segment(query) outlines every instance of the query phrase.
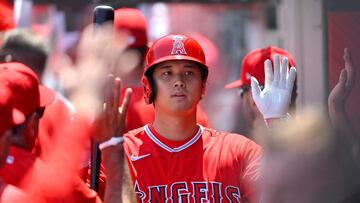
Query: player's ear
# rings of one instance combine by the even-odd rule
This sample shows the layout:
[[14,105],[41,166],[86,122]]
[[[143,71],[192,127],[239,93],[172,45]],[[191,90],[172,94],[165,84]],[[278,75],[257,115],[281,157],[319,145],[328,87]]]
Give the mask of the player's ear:
[[146,103],[146,104],[150,104],[151,89],[149,83],[148,79],[144,76],[143,76],[141,80],[144,90],[143,89],[144,93],[144,99]]
[[205,93],[206,89],[206,84],[203,84],[202,87],[201,93],[201,97],[203,97]]

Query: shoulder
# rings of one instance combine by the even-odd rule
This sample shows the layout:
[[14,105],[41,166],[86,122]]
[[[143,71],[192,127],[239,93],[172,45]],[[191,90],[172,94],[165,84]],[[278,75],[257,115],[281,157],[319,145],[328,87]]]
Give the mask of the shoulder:
[[144,127],[146,126],[144,126],[133,130],[131,130],[123,135],[124,139],[124,144],[132,148],[134,147],[138,148],[139,147],[145,142],[148,142],[145,140],[148,140],[148,137],[146,133]]
[[146,133],[144,127],[146,126],[141,127],[136,129],[134,129],[129,131],[123,135],[125,140],[128,139],[128,140],[135,139],[141,139],[145,134],[146,136]]
[[153,146],[154,144],[147,134],[145,130],[145,126],[132,130],[127,133],[123,135],[124,139],[124,150],[128,157],[132,155],[133,154],[138,154],[140,150],[141,151],[151,151],[153,150]]
[[223,131],[219,131],[211,128],[204,128],[203,133],[203,139],[206,140],[212,140],[217,144],[215,145],[220,145],[224,148],[229,148],[229,150],[232,149],[237,151],[239,150],[245,152],[250,150],[254,150],[260,152],[258,153],[262,153],[262,147],[256,143],[252,140],[240,134],[227,132]]
[[251,142],[253,141],[243,135],[240,134],[223,131],[216,130],[211,128],[203,127],[203,136],[208,137],[210,137],[216,139],[222,139],[232,141],[230,140],[235,140],[238,142],[247,142],[251,141]]

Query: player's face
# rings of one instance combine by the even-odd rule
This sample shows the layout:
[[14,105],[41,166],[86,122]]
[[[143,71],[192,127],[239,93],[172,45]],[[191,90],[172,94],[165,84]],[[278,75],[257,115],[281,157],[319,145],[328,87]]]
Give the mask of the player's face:
[[200,68],[198,64],[194,62],[185,60],[172,60],[161,63],[156,67],[154,71],[153,76],[157,89],[156,97],[154,102],[156,111],[161,111],[166,112],[172,114],[196,112],[196,107],[201,98],[202,92],[202,80]]
[[37,111],[35,111],[28,115],[25,122],[22,124],[16,127],[17,129],[16,134],[14,134],[11,138],[13,144],[23,149],[30,151],[32,151],[33,148],[38,134],[38,130],[40,117]]
[[258,124],[258,120],[261,120],[259,121],[263,122],[262,116],[255,103],[253,99],[251,94],[251,90],[246,90],[248,91],[241,93],[243,94],[242,99],[242,105],[244,116],[246,120],[247,124],[250,128],[250,129],[254,129]]

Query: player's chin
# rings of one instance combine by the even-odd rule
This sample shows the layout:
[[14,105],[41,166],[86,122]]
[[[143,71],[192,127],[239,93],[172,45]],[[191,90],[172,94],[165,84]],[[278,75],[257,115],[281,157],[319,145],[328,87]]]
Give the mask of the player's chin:
[[181,103],[173,106],[175,111],[176,111],[183,114],[188,114],[196,110],[196,108],[197,104],[188,102],[189,103]]

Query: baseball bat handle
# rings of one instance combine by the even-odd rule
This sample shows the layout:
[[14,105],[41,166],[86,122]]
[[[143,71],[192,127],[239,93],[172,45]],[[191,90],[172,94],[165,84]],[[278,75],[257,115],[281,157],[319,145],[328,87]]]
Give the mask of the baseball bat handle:
[[101,25],[108,22],[110,23],[114,21],[114,10],[112,7],[103,5],[101,5],[96,7],[95,6],[93,18],[93,23],[99,25]]
[[[90,188],[98,192],[99,186],[100,167],[101,163],[101,151],[100,151],[97,143],[93,140],[91,140],[91,156],[90,169],[91,169],[90,176]],[[114,18],[114,9],[109,6],[101,5],[94,8],[93,22],[94,24],[99,26],[105,24],[103,23],[108,23],[113,24]]]

